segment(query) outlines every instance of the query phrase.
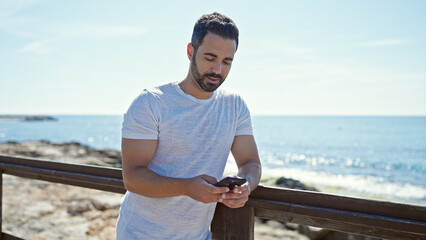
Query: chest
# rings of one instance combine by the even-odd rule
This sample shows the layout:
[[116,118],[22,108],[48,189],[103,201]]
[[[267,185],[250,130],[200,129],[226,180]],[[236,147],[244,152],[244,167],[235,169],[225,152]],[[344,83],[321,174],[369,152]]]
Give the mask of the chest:
[[171,103],[163,107],[162,116],[160,117],[159,132],[159,142],[164,141],[182,147],[193,145],[194,143],[201,143],[211,145],[218,147],[222,146],[228,148],[232,142],[235,135],[237,124],[237,118],[235,108],[232,104],[219,101],[207,104],[198,104],[194,103],[184,104],[179,104]]

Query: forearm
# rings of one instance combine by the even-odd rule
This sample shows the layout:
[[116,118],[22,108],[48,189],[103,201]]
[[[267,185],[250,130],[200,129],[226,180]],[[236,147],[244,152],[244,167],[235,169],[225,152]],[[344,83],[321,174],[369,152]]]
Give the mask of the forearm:
[[240,167],[239,168],[238,176],[244,178],[246,178],[249,184],[250,188],[251,191],[255,189],[258,185],[260,181],[261,175],[261,164],[258,162],[249,162],[244,165]]
[[137,167],[132,169],[126,170],[123,169],[123,178],[126,189],[131,192],[141,195],[154,198],[162,198],[178,196],[186,195],[186,188],[188,184],[189,179],[165,177],[158,174],[147,168],[143,167]]

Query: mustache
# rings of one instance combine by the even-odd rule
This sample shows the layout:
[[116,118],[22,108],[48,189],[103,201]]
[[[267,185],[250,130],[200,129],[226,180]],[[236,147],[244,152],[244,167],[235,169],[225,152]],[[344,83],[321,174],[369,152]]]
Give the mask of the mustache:
[[204,74],[205,77],[220,78],[218,79],[223,80],[223,78],[221,74],[209,73]]

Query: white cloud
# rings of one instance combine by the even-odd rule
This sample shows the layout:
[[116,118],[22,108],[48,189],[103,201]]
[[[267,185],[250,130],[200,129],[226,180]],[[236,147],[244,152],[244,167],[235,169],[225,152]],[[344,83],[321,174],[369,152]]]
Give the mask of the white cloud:
[[267,55],[271,54],[277,56],[283,55],[287,58],[291,57],[304,60],[309,60],[316,59],[318,53],[318,49],[306,46],[302,44],[298,43],[294,43],[294,40],[290,38],[281,38],[259,37],[247,39],[247,45],[250,50],[250,55],[252,56]]
[[11,16],[23,9],[30,7],[33,5],[38,3],[39,2],[41,1],[37,0],[12,0],[10,1],[1,1],[0,4],[0,18],[7,17]]
[[311,48],[297,47],[289,46],[285,46],[281,44],[282,45],[278,45],[278,50],[279,50],[284,54],[295,57],[299,57],[299,58],[307,60],[311,60],[316,58],[316,52],[315,50]]
[[124,37],[135,37],[143,35],[147,32],[146,28],[137,26],[127,25],[86,24],[82,23],[72,24],[51,23],[25,16],[18,15],[20,11],[33,6],[41,2],[41,0],[24,0],[0,1],[0,31],[15,37],[28,40],[26,44],[18,49],[21,53],[26,53],[43,54],[53,52],[59,43],[72,39],[86,39],[101,38]]
[[142,35],[146,33],[146,29],[144,28],[132,26],[118,26],[96,25],[86,25],[55,26],[53,28],[54,32],[58,35],[64,38],[73,38],[96,37],[131,37],[138,36]]
[[406,39],[383,39],[381,40],[371,41],[363,43],[362,45],[365,46],[376,47],[376,46],[380,47],[385,46],[395,46],[408,44],[410,42]]
[[132,26],[117,26],[95,25],[71,25],[67,26],[56,25],[52,26],[46,26],[38,30],[39,39],[31,42],[20,49],[21,52],[25,53],[44,54],[53,52],[55,45],[61,42],[73,39],[101,38],[122,37],[136,37],[146,33],[146,29],[144,28]]
[[26,45],[19,50],[24,53],[29,53],[42,54],[49,53],[53,51],[52,45],[57,41],[59,41],[56,39],[49,39],[45,40],[41,40],[32,42]]
[[252,110],[252,114],[293,114],[298,115],[311,114],[328,115],[379,114],[403,114],[412,115],[425,113],[425,108],[421,105],[425,98],[423,93],[417,89],[424,89],[426,85],[426,71],[420,69],[416,70],[401,68],[382,67],[360,61],[343,59],[333,60],[324,59],[320,61],[289,62],[268,64],[255,61],[247,62],[245,67],[238,71],[233,73],[232,82],[228,82],[229,87],[242,93]]
[[19,12],[23,10],[31,7],[37,4],[41,1],[39,0],[16,0],[12,1],[0,1],[0,31],[4,32],[13,36],[25,38],[34,38],[36,34],[33,29],[34,19],[24,16],[20,15]]

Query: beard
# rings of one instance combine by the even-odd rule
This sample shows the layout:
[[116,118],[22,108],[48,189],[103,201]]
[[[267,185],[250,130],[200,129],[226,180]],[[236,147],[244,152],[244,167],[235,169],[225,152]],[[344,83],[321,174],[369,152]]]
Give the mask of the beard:
[[[195,55],[195,53],[192,62],[191,60],[190,69],[191,73],[195,81],[199,87],[203,90],[207,92],[213,92],[223,83],[225,79],[223,78],[221,74],[210,73],[206,73],[202,75],[198,70]],[[208,82],[207,77],[219,78],[219,83],[215,84]]]

